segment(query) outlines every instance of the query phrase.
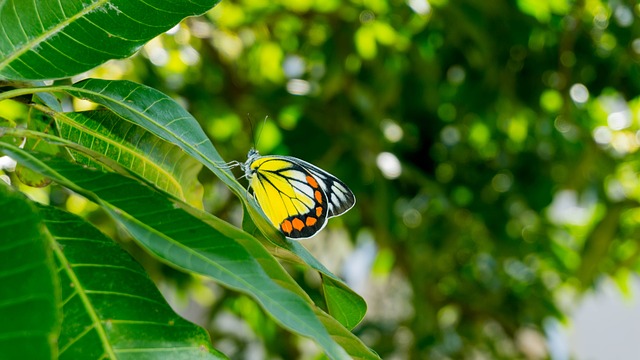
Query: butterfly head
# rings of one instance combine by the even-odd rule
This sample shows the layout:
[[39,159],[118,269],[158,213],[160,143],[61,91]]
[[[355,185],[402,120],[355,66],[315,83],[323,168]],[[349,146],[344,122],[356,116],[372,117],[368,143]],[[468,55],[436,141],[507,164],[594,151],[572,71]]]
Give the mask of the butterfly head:
[[247,155],[247,159],[244,164],[241,164],[241,168],[245,172],[245,176],[249,181],[253,175],[253,173],[256,171],[251,169],[251,165],[254,161],[260,157],[259,153],[255,148],[251,148],[248,153]]

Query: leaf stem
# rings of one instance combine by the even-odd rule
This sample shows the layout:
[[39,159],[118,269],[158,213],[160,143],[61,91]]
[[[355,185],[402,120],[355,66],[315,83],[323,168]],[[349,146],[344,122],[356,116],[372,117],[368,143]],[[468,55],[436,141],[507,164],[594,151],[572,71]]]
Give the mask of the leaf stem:
[[15,128],[11,127],[0,127],[0,134],[5,135],[17,137],[26,137],[45,140],[50,143],[57,145],[70,146],[77,147],[79,145],[54,135],[42,132],[32,130]]
[[0,101],[6,100],[24,95],[46,92],[59,91],[63,91],[64,85],[57,86],[39,87],[34,87],[22,88],[14,89],[3,92],[0,93]]

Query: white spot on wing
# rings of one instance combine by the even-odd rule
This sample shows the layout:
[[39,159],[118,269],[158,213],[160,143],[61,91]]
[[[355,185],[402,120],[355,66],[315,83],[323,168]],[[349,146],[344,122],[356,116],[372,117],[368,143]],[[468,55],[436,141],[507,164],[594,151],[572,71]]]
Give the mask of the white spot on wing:
[[340,206],[339,202],[335,201],[335,199],[334,197],[334,201],[331,202],[332,204],[331,208],[334,209],[336,209],[340,207]]
[[347,193],[347,189],[339,183],[335,182],[332,185],[332,190],[335,192]]
[[313,188],[305,183],[293,183],[296,190],[297,190],[305,195],[305,196],[313,198],[314,196],[313,192]]
[[338,190],[334,183],[334,186],[332,186],[332,200],[337,197],[341,203],[347,202],[347,199],[344,191]]
[[293,180],[297,180],[301,182],[306,182],[306,174],[300,171],[296,170],[289,170],[281,172],[281,176],[282,175],[289,178]]

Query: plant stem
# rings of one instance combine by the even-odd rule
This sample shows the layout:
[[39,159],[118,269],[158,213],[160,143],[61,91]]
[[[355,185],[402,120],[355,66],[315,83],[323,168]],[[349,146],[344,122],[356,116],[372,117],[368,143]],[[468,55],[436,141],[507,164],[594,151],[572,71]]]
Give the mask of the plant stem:
[[43,92],[47,92],[62,91],[63,86],[37,87],[23,88],[15,89],[7,91],[0,93],[0,101],[1,101],[13,98],[24,95],[38,93]]
[[77,146],[77,144],[64,139],[57,136],[42,132],[25,129],[22,129],[10,127],[0,127],[0,134],[5,135],[19,137],[26,137],[46,140],[50,143],[56,145],[73,146]]

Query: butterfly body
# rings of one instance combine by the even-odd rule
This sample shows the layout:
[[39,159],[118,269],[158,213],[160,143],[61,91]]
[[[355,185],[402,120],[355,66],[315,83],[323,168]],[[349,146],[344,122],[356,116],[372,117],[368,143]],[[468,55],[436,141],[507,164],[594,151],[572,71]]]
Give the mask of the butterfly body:
[[293,239],[299,239],[312,237],[326,225],[328,218],[340,215],[350,209],[355,203],[355,196],[344,183],[329,173],[307,162],[293,157],[272,155],[262,156],[254,149],[250,149],[245,163],[241,165],[257,202],[271,223],[287,237]]

